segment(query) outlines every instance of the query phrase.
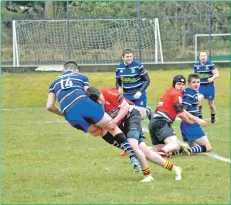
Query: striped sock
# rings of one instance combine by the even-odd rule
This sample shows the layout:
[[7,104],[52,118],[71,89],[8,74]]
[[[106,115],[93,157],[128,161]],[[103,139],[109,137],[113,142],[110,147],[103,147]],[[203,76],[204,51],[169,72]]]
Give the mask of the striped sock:
[[211,123],[214,123],[215,121],[215,114],[211,114]]
[[198,117],[201,119],[203,119],[202,114],[202,106],[199,106],[198,109]]
[[164,164],[164,168],[170,170],[171,171],[173,167],[173,164],[170,162],[166,160],[166,163]]
[[206,146],[204,145],[196,145],[198,146],[194,146],[188,149],[191,153],[199,153],[206,152]]
[[127,139],[126,141],[121,143],[120,146],[121,149],[126,152],[126,154],[130,157],[131,157],[135,156],[134,152],[131,146],[128,142]]
[[148,167],[147,167],[143,169],[142,170],[143,175],[145,175],[146,176],[151,174],[150,168]]
[[177,156],[175,155],[180,155],[181,154],[181,150],[174,150],[173,152],[172,150],[172,155]]

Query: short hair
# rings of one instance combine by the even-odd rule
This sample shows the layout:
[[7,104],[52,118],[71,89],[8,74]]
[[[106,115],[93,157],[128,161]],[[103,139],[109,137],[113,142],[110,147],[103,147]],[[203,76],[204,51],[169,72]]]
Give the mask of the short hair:
[[65,71],[69,70],[78,71],[80,70],[76,62],[74,61],[66,61],[63,66],[63,70]]
[[123,50],[122,54],[123,58],[126,54],[128,54],[132,53],[132,50],[128,48],[127,48]]
[[199,74],[195,73],[193,73],[189,75],[188,78],[188,82],[190,83],[194,77],[196,79],[200,79],[200,78]]
[[205,53],[206,53],[207,56],[207,52],[204,50],[203,50],[199,52],[199,57],[202,52]]
[[184,76],[182,75],[176,75],[173,79],[172,86],[175,87],[176,83],[179,82],[186,83],[186,80]]
[[96,102],[99,100],[101,93],[97,88],[93,87],[89,87],[86,91],[87,96],[92,100]]

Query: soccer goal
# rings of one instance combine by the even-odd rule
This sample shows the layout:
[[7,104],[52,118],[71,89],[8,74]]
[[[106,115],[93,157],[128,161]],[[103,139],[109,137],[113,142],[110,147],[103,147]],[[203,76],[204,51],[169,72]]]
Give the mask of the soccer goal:
[[194,58],[195,61],[198,61],[198,56],[200,51],[205,50],[207,50],[208,47],[209,37],[212,37],[210,38],[211,48],[211,60],[220,61],[230,61],[231,58],[230,53],[230,33],[222,33],[218,34],[196,34],[194,37],[195,41],[194,54],[195,55]]
[[125,48],[129,48],[133,50],[135,54],[135,57],[138,61],[141,57],[142,62],[163,63],[163,58],[159,24],[158,18],[154,19],[142,19],[140,22],[136,19],[89,19],[61,20],[14,20],[12,25],[13,29],[13,62],[14,66],[25,65],[48,65],[61,64],[67,60],[71,59],[80,64],[102,64],[119,63],[122,51]]

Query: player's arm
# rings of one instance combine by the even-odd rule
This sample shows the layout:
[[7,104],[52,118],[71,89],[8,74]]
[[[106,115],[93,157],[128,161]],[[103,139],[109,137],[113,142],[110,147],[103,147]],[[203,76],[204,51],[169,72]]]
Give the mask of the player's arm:
[[187,117],[191,120],[199,124],[201,127],[205,127],[207,125],[205,121],[204,120],[197,117],[193,115],[186,110],[184,108],[184,111]]
[[120,107],[120,109],[117,115],[113,120],[114,120],[116,124],[122,119],[123,119],[128,112],[129,112],[130,106],[125,99],[124,99],[121,104]]
[[144,82],[142,86],[139,90],[141,92],[145,91],[147,87],[148,87],[150,83],[150,79],[148,73],[146,72],[145,74],[141,75],[141,78],[143,81]]
[[212,69],[213,76],[207,80],[210,82],[213,82],[215,79],[219,77],[219,72],[217,68],[216,67],[213,71]]
[[120,78],[116,76],[116,87],[120,94],[124,93],[123,92],[122,83]]
[[51,112],[60,116],[64,116],[59,109],[55,106],[56,98],[55,93],[51,92],[48,94],[46,109]]

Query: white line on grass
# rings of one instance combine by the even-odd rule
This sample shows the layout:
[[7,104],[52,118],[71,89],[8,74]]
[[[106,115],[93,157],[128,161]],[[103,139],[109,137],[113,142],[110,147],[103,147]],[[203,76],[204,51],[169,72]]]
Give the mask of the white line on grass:
[[[211,153],[201,153],[215,159],[228,163],[230,163],[230,159],[223,157],[218,154],[214,152],[209,152]],[[179,141],[181,145],[185,146],[183,147],[188,147],[188,144],[184,143]],[[148,132],[148,129],[146,128],[142,128],[143,132]]]
[[[215,159],[228,163],[230,163],[230,159],[223,157],[216,153],[212,152],[213,153],[202,153],[204,154]],[[45,108],[11,108],[13,109],[9,108],[5,108],[1,110],[6,111],[12,111],[29,110],[40,110],[44,109],[45,111]],[[64,121],[39,121],[35,122],[30,122],[28,123],[37,124],[49,124],[56,123],[60,124],[63,123],[67,123]],[[143,132],[149,132],[148,128],[143,128]],[[25,124],[25,123],[26,122],[22,123]]]

